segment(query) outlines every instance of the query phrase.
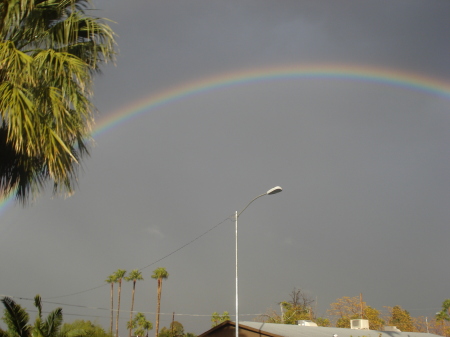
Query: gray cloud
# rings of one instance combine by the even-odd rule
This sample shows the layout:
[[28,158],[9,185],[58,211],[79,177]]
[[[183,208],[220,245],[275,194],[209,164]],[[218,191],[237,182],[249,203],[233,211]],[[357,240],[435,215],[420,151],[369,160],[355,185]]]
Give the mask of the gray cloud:
[[[109,321],[109,287],[100,285],[113,270],[143,268],[145,281],[137,284],[136,310],[147,312],[153,322],[156,305],[156,282],[149,277],[156,267],[165,266],[170,274],[163,291],[163,326],[170,323],[173,311],[189,332],[201,333],[209,328],[211,312],[234,311],[234,223],[229,218],[255,196],[278,184],[285,189],[280,195],[261,198],[239,217],[241,314],[257,314],[285,299],[294,286],[304,289],[317,301],[318,314],[325,315],[329,304],[338,297],[362,294],[369,305],[382,310],[384,306],[401,305],[413,315],[432,316],[446,297],[447,261],[449,168],[448,98],[381,83],[317,78],[258,81],[199,93],[150,111],[95,137],[96,144],[82,174],[78,192],[66,201],[43,195],[31,208],[8,208],[2,215],[0,230],[2,294],[32,298],[37,292],[49,300],[64,304],[67,321],[79,317],[72,314],[93,315],[107,328]],[[292,64],[346,63],[397,69],[449,81],[448,56],[448,4],[440,1],[353,2],[345,1],[134,1],[130,2],[97,0],[98,15],[114,19],[120,50],[117,67],[107,67],[96,83],[95,99],[101,121],[151,95],[185,83],[227,72]],[[132,287],[124,286],[122,308],[128,310]],[[128,315],[123,315],[122,335]]]

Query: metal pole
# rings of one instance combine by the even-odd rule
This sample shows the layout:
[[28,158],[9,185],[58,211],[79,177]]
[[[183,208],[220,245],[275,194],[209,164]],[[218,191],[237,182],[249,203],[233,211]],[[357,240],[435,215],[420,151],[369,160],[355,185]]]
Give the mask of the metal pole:
[[238,211],[235,212],[235,243],[236,247],[235,248],[236,252],[235,261],[236,283],[236,316],[235,333],[235,337],[239,337],[239,315],[238,292],[238,218],[243,211],[252,203],[257,199],[261,197],[266,195],[270,195],[278,193],[282,191],[282,188],[279,186],[277,186],[260,195],[256,197],[248,203],[244,209],[238,213]]
[[235,337],[239,337],[239,318],[238,291],[238,223],[237,225],[238,219],[238,213],[236,210],[235,217],[235,242],[236,246],[235,248],[236,252],[235,257],[235,261],[236,281],[236,316],[235,333]]

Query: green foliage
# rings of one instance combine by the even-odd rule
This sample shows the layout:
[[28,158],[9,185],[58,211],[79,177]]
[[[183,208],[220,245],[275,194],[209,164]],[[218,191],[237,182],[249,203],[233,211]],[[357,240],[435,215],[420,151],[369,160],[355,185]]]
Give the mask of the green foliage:
[[165,268],[161,267],[159,267],[153,271],[153,275],[151,277],[154,279],[160,280],[163,279],[167,279],[169,277],[169,273],[167,272]]
[[315,323],[319,326],[326,327],[330,327],[331,325],[331,323],[329,319],[327,318],[319,317],[315,319]]
[[127,281],[131,281],[135,282],[139,280],[143,280],[142,273],[137,269],[135,269],[131,271],[127,277],[125,277],[126,282]]
[[394,306],[391,310],[391,316],[389,320],[389,325],[391,325],[395,326],[402,331],[410,331],[408,332],[414,331],[414,328],[413,321],[408,311],[407,311],[403,309],[399,306]]
[[174,321],[170,324],[169,328],[163,327],[158,335],[158,337],[197,337],[195,334],[187,332],[187,333],[184,332],[184,328],[182,324],[178,321]]
[[116,283],[121,283],[122,279],[125,277],[126,271],[126,270],[119,269],[112,275],[114,275],[114,279]]
[[336,323],[336,327],[341,328],[350,328],[350,318],[348,317],[341,317],[337,319]]
[[211,317],[212,327],[214,327],[222,323],[223,322],[230,320],[230,317],[228,311],[225,311],[221,314],[220,314],[216,312],[213,313]]
[[5,308],[3,320],[8,327],[7,335],[10,337],[78,337],[73,335],[70,336],[61,334],[61,329],[63,318],[62,309],[58,308],[50,312],[45,319],[42,316],[42,305],[40,295],[35,295],[34,304],[37,309],[37,314],[33,325],[28,324],[29,318],[28,313],[18,304],[8,297],[3,297],[2,302]]
[[450,309],[450,299],[446,299],[442,304],[442,310],[436,314],[436,320],[439,321],[450,321],[450,313],[449,315]]
[[50,312],[46,319],[42,321],[42,310],[41,297],[38,295],[36,295],[34,300],[35,306],[38,310],[38,314],[35,320],[34,327],[32,331],[32,337],[59,337],[60,330],[63,320],[62,308],[58,308]]
[[105,281],[106,283],[111,284],[116,283],[117,281],[115,273],[114,273],[110,275],[109,275],[107,279]]
[[0,327],[0,337],[8,337],[8,333],[2,329]]
[[47,181],[52,181],[54,193],[72,193],[77,179],[77,171],[81,159],[88,154],[87,143],[91,131],[95,109],[91,102],[93,77],[104,63],[114,60],[115,52],[114,34],[104,20],[87,16],[85,12],[90,6],[89,0],[1,0],[0,5],[0,58],[2,62],[0,77],[0,195],[14,193],[17,199],[23,203],[43,189]]
[[[281,322],[285,324],[297,324],[297,320],[310,320],[312,315],[311,314],[311,308],[300,305],[294,305],[288,302],[281,302],[282,311]],[[269,322],[273,320],[274,324],[277,322],[277,318],[267,321]]]
[[28,324],[29,319],[29,315],[22,307],[9,297],[5,297],[1,300],[5,308],[3,320],[8,328],[8,333],[9,337],[30,337],[32,329],[32,326]]
[[385,321],[381,318],[380,317],[380,312],[376,309],[369,306],[368,306],[364,308],[364,316],[369,322],[369,329],[372,330],[382,330],[383,326],[385,325]]
[[290,301],[284,301],[279,303],[281,314],[280,316],[275,310],[270,310],[266,313],[256,319],[263,322],[273,323],[292,324],[297,324],[297,320],[311,320],[315,321],[314,317],[314,313],[312,307],[314,300],[310,298],[300,289],[294,288],[290,294]]
[[[363,318],[369,320],[369,329],[373,330],[377,330],[381,329],[384,324],[384,320],[380,318],[380,314],[378,310],[369,306],[367,306],[365,302],[361,302],[360,296],[350,297],[345,296],[337,299],[336,302],[330,304],[330,308],[328,311],[329,315],[336,317],[336,327],[343,328],[350,328],[350,320]],[[363,310],[361,313],[361,306]]]
[[[369,320],[369,330],[381,330],[384,324],[384,320],[379,317],[380,314],[378,310],[369,306],[368,306],[363,309],[364,315],[363,313],[363,318]],[[360,314],[354,314],[351,316],[339,317],[336,322],[336,327],[343,328],[350,328],[350,320],[362,318]]]
[[135,329],[134,334],[137,336],[141,336],[148,335],[148,331],[153,329],[153,326],[151,322],[147,320],[144,314],[139,312],[135,315],[135,316],[133,320],[128,322],[127,328],[130,329]]
[[185,334],[183,325],[179,322],[178,321],[174,321],[170,324],[169,328],[163,327],[160,332],[158,336],[161,337],[184,337]]
[[94,323],[89,320],[85,321],[86,320],[76,320],[71,323],[67,323],[63,324],[60,335],[63,337],[111,337],[111,335],[106,332],[99,324]]

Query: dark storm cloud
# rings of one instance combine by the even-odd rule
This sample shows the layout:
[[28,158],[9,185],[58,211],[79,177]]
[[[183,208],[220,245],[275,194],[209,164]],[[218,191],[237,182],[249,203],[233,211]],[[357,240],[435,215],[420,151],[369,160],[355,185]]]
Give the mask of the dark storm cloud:
[[[318,80],[265,81],[197,94],[157,108],[98,136],[75,195],[67,200],[53,200],[43,195],[32,208],[12,208],[2,215],[1,252],[2,294],[31,297],[39,292],[44,298],[75,293],[97,287],[113,270],[144,268],[145,281],[138,285],[137,311],[155,312],[156,283],[149,277],[154,268],[164,266],[171,273],[163,292],[163,324],[168,326],[173,310],[188,331],[200,333],[209,328],[209,315],[214,311],[234,311],[234,227],[230,219],[179,252],[155,264],[151,264],[186,244],[239,210],[255,196],[278,184],[285,188],[282,194],[259,199],[240,217],[242,313],[257,314],[285,299],[293,287],[303,288],[318,301],[318,312],[325,315],[328,304],[341,296],[355,296],[362,292],[368,304],[381,310],[385,306],[401,305],[413,315],[433,315],[446,295],[449,218],[449,101],[441,97],[384,84]],[[386,67],[449,80],[449,3],[442,1],[210,1],[143,1],[96,0],[97,14],[114,20],[120,51],[116,68],[108,67],[96,81],[94,100],[100,111],[99,121],[159,91],[210,76],[250,68],[327,62]],[[56,300],[60,303],[109,308],[109,287],[103,287]],[[97,316],[103,325],[108,326],[108,314],[91,308],[87,314]],[[130,291],[129,283],[123,293],[124,310],[128,310]],[[66,306],[65,313],[86,313],[88,309]]]

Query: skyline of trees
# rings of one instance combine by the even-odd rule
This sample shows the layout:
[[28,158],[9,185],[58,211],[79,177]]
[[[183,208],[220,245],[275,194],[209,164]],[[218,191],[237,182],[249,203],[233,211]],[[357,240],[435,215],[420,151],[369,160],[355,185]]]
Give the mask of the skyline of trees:
[[[300,301],[296,300],[298,292],[295,287],[287,301],[278,302],[280,313],[273,310],[253,320],[265,322],[282,323],[283,318],[285,324],[296,324],[297,319],[288,319],[288,315],[297,311],[298,319],[309,319],[315,322],[320,326],[330,326],[348,328],[350,319],[364,318],[369,321],[370,330],[383,330],[383,325],[395,326],[402,331],[421,332],[427,332],[450,337],[450,327],[447,322],[450,321],[450,300],[443,301],[441,311],[436,313],[434,317],[412,317],[408,311],[399,306],[385,307],[380,311],[367,305],[360,296],[339,298],[329,305],[328,317],[317,317],[314,308],[314,301],[307,297]],[[128,321],[126,328],[134,330],[136,335],[146,333],[153,328],[153,324],[147,320],[142,312],[137,312],[132,321]],[[211,317],[212,327],[231,318],[229,313],[225,311],[222,315],[214,311]],[[42,314],[41,298],[37,295],[33,302],[38,312],[34,326],[40,326]],[[170,335],[172,326],[162,329],[158,333],[158,337],[177,337]],[[22,334],[31,337],[50,337],[41,332],[35,332],[33,336],[26,332]],[[12,337],[5,334],[0,323],[0,337]],[[28,322],[27,314],[25,309],[21,320]],[[3,297],[2,302],[13,301],[7,297]],[[131,273],[127,278],[133,279]],[[298,309],[289,312],[293,307]],[[177,323],[173,327],[177,331]],[[53,314],[57,318],[59,313]],[[173,313],[173,322],[176,313]],[[187,333],[183,336],[193,335]],[[17,304],[15,308],[21,308]],[[158,274],[155,269],[154,275]],[[111,280],[109,276],[106,281]],[[116,275],[117,271],[111,275]],[[123,278],[127,277],[123,273]]]

